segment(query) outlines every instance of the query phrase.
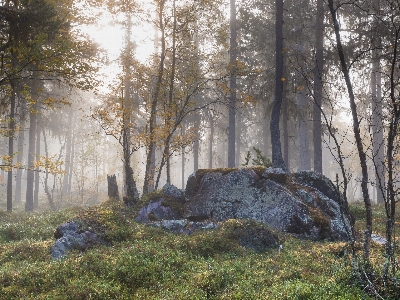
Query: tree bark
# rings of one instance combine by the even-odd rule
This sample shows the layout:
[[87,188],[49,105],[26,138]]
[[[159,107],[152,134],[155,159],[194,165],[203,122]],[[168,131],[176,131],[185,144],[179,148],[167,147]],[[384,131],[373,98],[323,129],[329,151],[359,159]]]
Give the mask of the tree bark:
[[[20,130],[18,138],[18,146],[17,162],[24,164],[23,163],[24,146],[25,130],[25,117],[21,111],[20,128]],[[18,168],[16,172],[15,185],[15,198],[14,196],[15,203],[20,203],[21,201],[22,187],[22,181],[23,170],[22,168]]]
[[276,0],[276,19],[275,23],[276,43],[276,60],[275,97],[274,101],[271,115],[270,128],[271,134],[272,156],[272,161],[273,167],[280,168],[286,170],[286,166],[282,156],[281,148],[280,135],[279,123],[281,111],[283,91],[283,81],[285,80],[283,77],[283,10],[283,0]]
[[314,80],[314,93],[313,116],[313,136],[314,158],[314,171],[323,174],[322,163],[322,128],[321,113],[323,89],[322,83],[323,69],[323,30],[324,8],[324,0],[317,0],[317,6],[316,29],[316,55],[315,59]]
[[71,163],[71,159],[72,139],[72,110],[70,110],[69,113],[68,120],[70,125],[68,128],[66,139],[66,143],[65,164],[65,173],[63,179],[62,189],[62,193],[65,194],[68,192],[69,188],[69,178]]
[[[56,210],[52,195],[49,190],[48,185],[48,180],[49,174],[47,169],[45,172],[44,188],[45,192],[45,193],[47,197],[49,204],[51,210],[54,211]],[[44,147],[46,159],[49,159],[48,148],[47,142],[46,135],[44,128],[43,129],[43,135]]]
[[[299,24],[295,29],[296,41],[295,51],[297,67],[295,72],[296,80],[296,93],[297,115],[297,121],[298,155],[298,162],[299,170],[311,170],[311,164],[308,129],[308,113],[309,115],[306,84],[305,79],[307,72],[304,62],[304,57],[307,52],[306,48],[306,44],[304,40],[304,31],[302,25]],[[308,1],[301,1],[301,6],[308,6]]]
[[[377,203],[384,203],[385,173],[385,169],[384,164],[385,164],[384,141],[383,135],[382,106],[381,78],[380,57],[380,40],[378,31],[378,28],[375,28],[375,32],[373,34],[371,43],[372,47],[371,68],[371,100],[372,118],[371,122],[373,142],[373,160],[375,168],[375,177],[376,197]],[[379,10],[379,1],[377,1],[377,10]],[[377,22],[374,22],[377,27]]]
[[193,162],[194,172],[196,172],[198,170],[199,166],[199,156],[200,138],[199,131],[201,120],[201,119],[200,115],[196,112],[194,114],[194,127],[198,129],[196,130],[195,134],[195,137],[193,143]]
[[[183,144],[181,151],[181,184],[183,190],[185,187],[185,147]],[[181,136],[184,137],[185,135],[185,124],[183,121],[181,128]]]
[[[290,169],[290,159],[289,152],[290,154],[289,143],[289,132],[288,128],[289,122],[288,107],[288,100],[286,96],[287,94],[287,81],[284,81],[283,86],[283,95],[282,112],[282,116],[283,138],[283,143],[284,149],[283,158],[286,166],[289,171]],[[286,78],[286,67],[284,73]]]
[[235,153],[236,157],[235,162],[236,160],[235,166],[237,167],[241,165],[241,160],[240,162],[241,156],[240,157],[241,151],[241,128],[242,120],[241,111],[240,109],[236,115],[237,118],[236,123],[236,151]]
[[154,134],[156,123],[155,124],[156,116],[158,99],[160,92],[163,74],[164,70],[165,50],[166,49],[165,32],[163,18],[163,12],[164,8],[165,0],[161,0],[159,3],[159,8],[158,15],[161,33],[161,49],[157,80],[152,98],[151,106],[150,110],[149,127],[149,137],[147,153],[145,175],[143,189],[143,194],[147,194],[149,192],[149,188],[150,184],[154,181],[154,169],[151,168],[152,162],[152,158],[155,145],[155,138]]
[[396,187],[395,176],[395,161],[394,156],[396,155],[395,146],[395,141],[399,131],[400,115],[400,109],[396,89],[397,74],[395,74],[396,65],[398,61],[398,49],[400,33],[399,29],[395,27],[393,41],[394,41],[390,72],[390,101],[391,99],[390,108],[391,108],[387,146],[387,152],[386,156],[387,160],[387,169],[388,177],[385,206],[386,210],[386,237],[387,241],[386,246],[386,252],[388,261],[385,265],[384,272],[384,279],[386,284],[388,281],[388,271],[391,264],[393,276],[396,274],[396,268],[398,265],[394,251],[395,243],[394,228],[396,219],[396,203],[398,200],[398,188]]
[[[174,99],[174,84],[175,78],[176,56],[176,38],[177,24],[176,9],[175,0],[173,0],[173,21],[172,44],[172,55],[171,70],[171,74],[169,88],[169,96],[167,106],[168,114],[172,114],[172,106]],[[170,155],[171,157],[170,150],[170,146],[169,142],[165,146],[166,161],[167,183],[171,185],[171,174]],[[169,118],[164,121],[167,123],[171,120]],[[166,124],[166,128],[169,128],[168,124]]]
[[308,126],[307,127],[308,119],[308,111],[307,102],[308,102],[304,89],[298,92],[296,97],[297,103],[297,108],[298,114],[297,118],[298,132],[298,158],[299,170],[311,170],[310,153],[309,143]]
[[236,132],[235,134],[236,126],[236,70],[237,48],[237,33],[236,10],[236,5],[235,0],[230,0],[230,34],[231,32],[230,41],[230,87],[229,110],[229,115],[228,138],[228,168],[232,168],[235,167],[235,142]]
[[[75,148],[75,136],[74,129],[72,130],[71,143],[71,150],[70,163],[68,179],[68,188],[67,193],[71,198],[72,181],[74,164]],[[73,122],[72,127],[73,128],[74,128],[75,122]]]
[[369,263],[370,257],[371,238],[372,230],[372,211],[371,202],[368,189],[368,170],[366,160],[366,155],[364,151],[360,131],[355,98],[349,72],[344,54],[342,43],[341,41],[339,24],[337,19],[336,10],[333,4],[333,0],[328,0],[328,3],[332,19],[335,32],[337,50],[340,60],[341,70],[345,80],[348,93],[353,123],[353,134],[354,132],[362,173],[362,178],[361,185],[366,214],[366,228],[364,234],[364,260]]
[[7,173],[8,177],[7,182],[7,211],[12,212],[13,205],[12,200],[12,190],[13,178],[12,174],[13,170],[13,160],[14,150],[13,148],[14,144],[15,122],[15,103],[16,99],[15,95],[16,89],[15,91],[15,86],[11,81],[10,86],[11,86],[10,109],[10,113],[9,117],[10,119],[9,123],[8,142],[8,153],[10,161],[9,162],[9,168]]
[[[40,126],[41,120],[41,112],[39,112],[37,116],[36,127],[36,148],[35,153],[36,155],[40,155],[40,138],[41,130]],[[39,189],[40,173],[38,168],[36,171],[35,169],[35,175],[34,180],[35,184],[34,189],[34,207],[37,208],[38,206]]]
[[210,133],[209,140],[209,144],[208,151],[209,149],[208,158],[208,168],[211,169],[212,169],[213,165],[213,149],[214,131],[214,117],[210,112],[209,115]]
[[28,154],[28,158],[27,163],[28,161],[27,180],[26,196],[25,211],[27,212],[32,212],[34,208],[33,192],[34,190],[34,177],[35,169],[34,171],[35,153],[36,136],[37,106],[36,102],[31,109],[29,120],[29,135]]

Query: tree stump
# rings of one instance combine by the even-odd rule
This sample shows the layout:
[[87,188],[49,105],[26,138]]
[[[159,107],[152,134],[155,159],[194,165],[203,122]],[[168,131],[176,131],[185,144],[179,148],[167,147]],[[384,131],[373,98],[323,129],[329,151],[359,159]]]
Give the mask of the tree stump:
[[119,194],[118,187],[116,179],[116,175],[115,174],[113,175],[107,175],[108,187],[108,196],[109,198],[113,198],[119,200]]

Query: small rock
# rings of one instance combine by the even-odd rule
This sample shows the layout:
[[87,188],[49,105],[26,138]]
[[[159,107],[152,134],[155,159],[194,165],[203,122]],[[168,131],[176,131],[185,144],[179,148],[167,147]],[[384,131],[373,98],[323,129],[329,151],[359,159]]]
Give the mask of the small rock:
[[79,225],[74,222],[67,222],[60,225],[56,230],[54,235],[57,239],[55,243],[51,249],[51,253],[52,259],[62,258],[66,255],[66,251],[75,249],[77,250],[84,251],[89,248],[97,244],[105,244],[95,233],[88,231],[83,232],[79,234]]

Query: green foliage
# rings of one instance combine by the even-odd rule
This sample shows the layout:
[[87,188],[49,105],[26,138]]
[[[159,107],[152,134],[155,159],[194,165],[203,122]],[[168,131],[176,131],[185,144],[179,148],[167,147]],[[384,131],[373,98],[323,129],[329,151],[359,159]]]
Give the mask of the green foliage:
[[255,166],[262,166],[267,168],[272,166],[272,163],[269,158],[262,154],[261,150],[255,147],[253,147],[253,149],[255,152],[255,158],[252,158],[251,152],[249,150],[245,158],[245,163],[241,165],[246,166],[248,166],[251,158],[252,160],[252,165]]
[[63,222],[66,221],[76,214],[77,209],[71,209],[60,212],[47,212],[27,214],[20,212],[9,213],[0,211],[0,243],[25,240],[30,240],[43,241],[52,239],[55,228]]
[[[324,243],[299,240],[272,232],[263,224],[248,220],[230,220],[223,223],[217,230],[197,232],[191,236],[165,233],[160,229],[137,224],[132,219],[135,211],[125,208],[121,202],[111,200],[98,206],[85,209],[38,214],[0,213],[1,222],[0,263],[0,299],[212,299],[370,299],[361,289],[353,284],[351,263],[346,255],[339,257],[345,247],[345,243]],[[95,247],[85,252],[73,251],[65,259],[51,260],[49,251],[54,242],[53,231],[60,223],[72,219],[79,220],[82,226],[98,231],[108,240],[109,245]],[[279,251],[276,243],[269,248],[248,248],[249,241],[243,242],[243,237],[261,233],[261,237],[276,237],[284,247]],[[8,228],[15,228],[19,235],[11,239]],[[381,247],[373,247],[373,251],[383,251]]]

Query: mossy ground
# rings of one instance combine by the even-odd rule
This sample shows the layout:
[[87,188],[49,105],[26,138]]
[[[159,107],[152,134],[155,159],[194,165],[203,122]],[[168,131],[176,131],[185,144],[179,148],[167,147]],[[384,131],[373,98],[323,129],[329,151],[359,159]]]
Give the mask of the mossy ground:
[[[353,281],[350,259],[345,253],[346,245],[342,243],[314,242],[280,236],[281,250],[276,247],[258,252],[242,246],[239,242],[240,232],[246,232],[245,228],[252,225],[247,221],[229,220],[217,230],[199,232],[191,236],[168,234],[159,229],[137,224],[132,221],[134,210],[126,209],[116,201],[108,201],[101,205],[89,208],[27,214],[0,212],[0,299],[347,299],[370,299]],[[83,253],[77,251],[69,253],[67,258],[59,260],[50,260],[50,248],[54,242],[53,233],[58,224],[71,219],[79,219],[83,225],[102,232],[109,245],[93,248]],[[383,247],[375,244],[372,250],[375,263],[380,266]],[[375,221],[380,221],[382,207],[376,207]],[[377,233],[383,234],[384,226],[376,226]],[[352,206],[352,212],[359,210],[358,206]]]

